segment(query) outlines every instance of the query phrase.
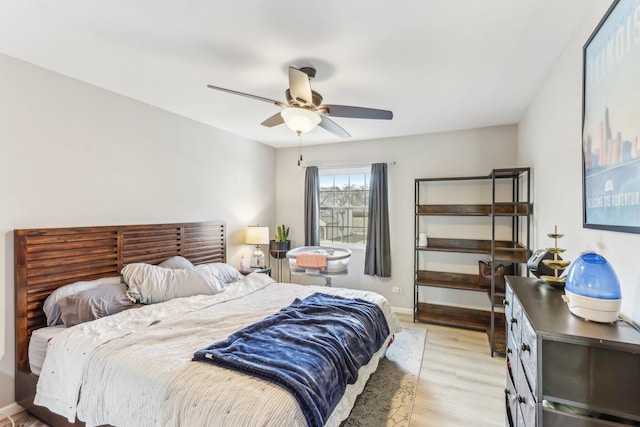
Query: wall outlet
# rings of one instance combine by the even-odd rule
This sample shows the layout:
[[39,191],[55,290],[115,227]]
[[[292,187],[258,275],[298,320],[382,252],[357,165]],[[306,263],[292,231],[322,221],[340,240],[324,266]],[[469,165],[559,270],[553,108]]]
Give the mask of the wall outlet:
[[401,293],[401,288],[399,287],[392,287],[392,291],[393,293],[397,293],[397,294]]

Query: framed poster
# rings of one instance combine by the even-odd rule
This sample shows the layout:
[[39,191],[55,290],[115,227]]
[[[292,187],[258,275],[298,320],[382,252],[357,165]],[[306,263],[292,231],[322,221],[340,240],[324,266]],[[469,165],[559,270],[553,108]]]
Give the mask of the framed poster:
[[583,181],[583,227],[590,228],[640,233],[640,9],[640,0],[616,0],[584,46],[583,59],[583,124],[582,135]]

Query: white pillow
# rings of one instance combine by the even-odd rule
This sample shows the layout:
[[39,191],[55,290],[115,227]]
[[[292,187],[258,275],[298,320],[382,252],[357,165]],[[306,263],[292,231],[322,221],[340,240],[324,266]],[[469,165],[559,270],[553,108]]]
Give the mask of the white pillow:
[[216,277],[225,284],[228,284],[235,281],[240,280],[245,276],[232,266],[226,263],[210,263],[208,264],[199,265],[195,268],[206,270],[211,274]]
[[59,300],[73,294],[103,285],[111,284],[118,284],[122,282],[122,276],[112,276],[89,281],[81,281],[62,286],[53,291],[45,300],[43,306],[43,310],[47,319],[47,326],[62,324],[61,311],[58,305]]
[[176,269],[181,269],[194,268],[194,265],[190,261],[185,258],[181,256],[174,256],[167,259],[158,265],[160,267]]
[[127,295],[132,301],[147,304],[157,303],[180,297],[184,297],[201,294],[206,294],[210,295],[218,293],[224,290],[224,284],[217,277],[207,274],[201,274],[197,268],[187,269],[177,269],[165,268],[154,265],[141,263],[133,263],[125,266],[121,271],[125,282],[128,286]]

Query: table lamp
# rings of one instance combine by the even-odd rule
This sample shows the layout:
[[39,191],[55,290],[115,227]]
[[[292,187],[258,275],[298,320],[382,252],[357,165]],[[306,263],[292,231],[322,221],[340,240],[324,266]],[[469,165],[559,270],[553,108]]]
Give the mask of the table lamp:
[[268,244],[269,242],[269,228],[260,226],[249,226],[246,228],[245,243],[248,244],[256,245],[255,251],[253,252],[251,266],[255,268],[265,268],[265,255],[259,245]]

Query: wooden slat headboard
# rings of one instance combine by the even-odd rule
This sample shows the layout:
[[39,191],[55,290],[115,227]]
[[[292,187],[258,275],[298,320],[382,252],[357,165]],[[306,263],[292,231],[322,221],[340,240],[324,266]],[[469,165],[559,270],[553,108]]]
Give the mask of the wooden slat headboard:
[[77,281],[119,275],[123,265],[138,262],[157,264],[169,257],[177,255],[183,256],[195,264],[218,262],[226,262],[226,238],[225,223],[220,221],[209,222],[87,227],[35,229],[14,230],[15,284],[16,371],[29,373],[28,354],[28,343],[32,330],[46,326],[46,319],[42,309],[43,302],[49,294],[58,287]]

